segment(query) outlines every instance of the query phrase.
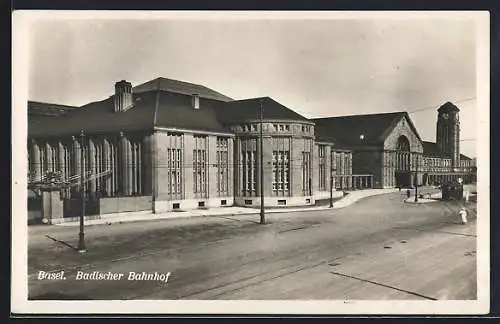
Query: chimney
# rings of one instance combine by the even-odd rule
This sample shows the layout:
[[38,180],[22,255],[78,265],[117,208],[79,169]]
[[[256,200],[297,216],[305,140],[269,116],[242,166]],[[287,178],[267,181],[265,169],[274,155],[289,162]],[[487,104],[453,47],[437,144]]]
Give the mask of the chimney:
[[133,103],[132,98],[132,87],[131,83],[124,80],[115,83],[115,89],[114,108],[115,112],[123,112],[131,108]]
[[193,94],[192,97],[192,105],[194,109],[199,109],[200,107],[200,99],[198,94]]

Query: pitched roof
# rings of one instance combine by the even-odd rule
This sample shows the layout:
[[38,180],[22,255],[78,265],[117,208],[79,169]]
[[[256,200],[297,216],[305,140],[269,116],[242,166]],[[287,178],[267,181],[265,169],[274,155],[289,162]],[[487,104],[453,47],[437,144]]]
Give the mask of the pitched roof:
[[34,101],[28,101],[28,114],[32,116],[47,117],[55,117],[60,116],[64,114],[74,108],[77,108],[74,106],[63,105]]
[[284,120],[305,121],[309,121],[308,119],[287,107],[268,97],[263,97],[259,98],[254,98],[227,102],[214,106],[219,122],[224,125],[260,119],[260,111],[261,103],[262,101],[263,118],[271,120]]
[[134,95],[134,106],[126,111],[122,112],[114,112],[114,96],[101,101],[90,103],[74,110],[59,117],[44,120],[34,119],[28,119],[28,135],[33,137],[44,136],[69,136],[78,134],[82,128],[88,133],[95,133],[119,131],[128,131],[146,129],[151,129],[153,124],[153,119],[156,97],[154,93],[151,92],[138,95]]
[[194,109],[191,100],[191,96],[182,95],[175,93],[160,91],[159,94],[158,107],[156,112],[154,126],[184,129],[200,130],[207,131],[229,133],[229,131],[221,125],[217,119],[216,113],[214,109],[220,102],[208,99],[200,99],[200,109]]
[[460,160],[471,160],[473,159],[463,154],[460,154]]
[[437,144],[434,142],[423,141],[422,143],[423,145],[423,154],[424,156],[433,157],[443,157],[443,155]]
[[222,101],[231,101],[232,99],[224,95],[204,86],[187,82],[170,79],[160,77],[155,79],[133,87],[133,92],[138,93],[150,91],[155,90],[161,90],[176,93],[187,95],[192,95],[197,94],[201,98],[217,100]]
[[[319,139],[324,140],[336,141],[341,145],[348,147],[382,144],[385,139],[387,132],[392,130],[400,119],[404,117],[409,121],[410,126],[413,130],[418,138],[420,138],[411,120],[406,112],[394,112],[392,113],[385,113],[361,115],[357,115],[334,117],[318,118],[310,119],[316,123],[316,133]],[[359,138],[363,134],[363,139]]]
[[133,95],[133,107],[123,112],[114,112],[114,97],[88,104],[56,118],[28,118],[28,132],[30,137],[55,136],[68,136],[78,134],[82,128],[88,133],[99,133],[123,131],[145,131],[152,130],[156,126],[173,128],[223,132],[228,131],[218,123],[214,112],[210,106],[210,99],[207,104],[203,101],[200,109],[192,109],[191,97],[184,95],[162,91],[150,91]]

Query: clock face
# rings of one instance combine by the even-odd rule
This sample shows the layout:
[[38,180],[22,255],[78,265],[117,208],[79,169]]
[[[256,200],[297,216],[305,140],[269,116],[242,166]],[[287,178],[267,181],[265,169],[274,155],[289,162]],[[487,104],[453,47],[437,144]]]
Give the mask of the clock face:
[[444,118],[442,119],[448,119],[448,114],[447,113],[443,113],[442,117]]

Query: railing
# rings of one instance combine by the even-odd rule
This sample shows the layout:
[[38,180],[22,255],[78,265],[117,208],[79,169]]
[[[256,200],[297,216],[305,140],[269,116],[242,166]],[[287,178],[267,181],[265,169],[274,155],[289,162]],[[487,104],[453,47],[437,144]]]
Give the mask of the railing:
[[369,189],[373,188],[373,175],[367,174],[355,174],[351,175],[334,175],[334,186],[336,190],[356,190]]

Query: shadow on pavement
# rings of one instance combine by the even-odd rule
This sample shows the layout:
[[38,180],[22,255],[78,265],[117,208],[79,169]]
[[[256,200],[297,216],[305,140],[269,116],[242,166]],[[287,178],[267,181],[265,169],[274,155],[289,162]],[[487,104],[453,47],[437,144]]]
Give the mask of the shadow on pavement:
[[78,249],[72,245],[68,243],[61,240],[59,240],[48,235],[46,235],[44,236],[50,239],[55,242],[60,243],[63,245],[64,245],[70,248],[75,251],[78,251]]

